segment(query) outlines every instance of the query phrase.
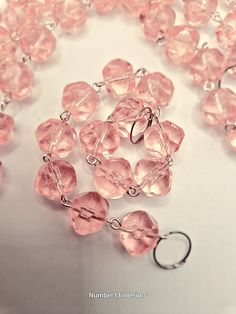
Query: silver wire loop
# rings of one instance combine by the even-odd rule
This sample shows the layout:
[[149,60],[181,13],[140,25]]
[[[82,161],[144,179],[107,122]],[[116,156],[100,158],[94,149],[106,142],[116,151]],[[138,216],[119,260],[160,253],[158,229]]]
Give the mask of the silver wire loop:
[[236,123],[227,123],[225,126],[225,131],[228,133],[235,132],[236,130]]
[[222,86],[222,82],[225,74],[228,74],[226,73],[233,69],[236,69],[236,64],[235,64],[233,65],[232,65],[226,68],[224,72],[218,82],[218,88],[221,88]]
[[135,185],[137,186],[132,186],[128,188],[127,193],[129,196],[133,197],[137,197],[139,194],[140,196],[141,190],[139,185]]
[[[161,268],[167,270],[171,270],[179,268],[185,264],[191,252],[192,248],[192,242],[190,238],[186,233],[179,231],[171,231],[164,234],[159,238],[155,247],[153,250],[153,258],[155,263]],[[162,240],[166,240],[172,235],[181,235],[187,240],[188,246],[188,248],[186,253],[181,260],[172,264],[165,264],[160,262],[157,257],[157,249]]]
[[100,82],[94,82],[92,85],[92,86],[97,93],[98,93],[102,90],[101,89],[105,84],[106,83],[102,81]]
[[116,230],[120,230],[121,226],[121,223],[119,219],[117,218],[112,218],[109,220],[107,220],[107,222],[110,226],[112,229]]
[[[130,139],[131,143],[136,144],[140,142],[143,138],[145,131],[151,126],[153,119],[153,115],[152,111],[150,107],[145,107],[140,111],[136,117],[136,118],[132,125],[130,133]],[[134,131],[136,125],[142,116],[146,116],[144,115],[149,115],[148,117],[146,126],[142,132],[141,132],[139,137],[135,140]],[[145,112],[146,110],[146,114]]]
[[101,162],[100,158],[97,157],[92,155],[93,154],[89,154],[86,158],[87,163],[91,165],[96,166],[101,164]]
[[70,113],[67,111],[65,111],[60,114],[60,118],[61,120],[67,122],[65,121],[69,121],[70,117]]

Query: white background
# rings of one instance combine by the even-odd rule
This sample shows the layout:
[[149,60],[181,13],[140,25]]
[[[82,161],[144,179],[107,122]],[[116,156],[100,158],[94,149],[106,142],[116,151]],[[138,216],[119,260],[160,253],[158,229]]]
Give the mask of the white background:
[[[106,17],[91,16],[80,34],[73,36],[59,34],[56,52],[50,62],[44,66],[37,66],[35,70],[36,81],[33,99],[21,104],[12,104],[7,111],[16,121],[16,135],[12,144],[0,148],[1,159],[5,167],[5,183],[0,196],[0,314],[103,314],[107,313],[138,314],[146,313],[151,314],[236,314],[235,284],[236,276],[235,228],[236,214],[236,183],[235,168],[236,156],[225,147],[222,134],[204,125],[199,109],[199,103],[204,93],[199,89],[192,86],[187,70],[168,64],[161,50],[145,40],[138,23],[120,12]],[[110,216],[120,216],[135,209],[147,210],[158,221],[161,231],[177,229],[187,232],[191,236],[193,243],[193,251],[186,265],[177,271],[163,271],[154,265],[151,254],[138,258],[129,257],[115,240],[116,233],[106,228],[101,232],[84,238],[76,236],[70,228],[65,209],[41,198],[34,191],[33,185],[35,174],[42,163],[42,154],[39,150],[35,141],[34,132],[38,124],[52,117],[57,117],[62,111],[60,106],[63,87],[68,83],[83,80],[91,83],[102,79],[101,70],[111,60],[118,57],[130,61],[135,68],[144,67],[151,71],[160,71],[173,80],[175,87],[175,93],[170,106],[163,111],[163,119],[167,118],[184,128],[186,136],[180,150],[174,157],[173,171],[174,175],[172,191],[168,196],[161,198],[148,198],[143,196],[133,199],[128,197],[110,202]],[[87,166],[77,144],[76,149],[69,159],[76,168],[79,184],[77,193],[94,189],[92,182],[92,169]],[[99,293],[126,292],[146,293],[146,297],[141,299],[92,299],[87,296],[89,292]],[[138,161],[137,146],[128,146],[117,152],[116,156],[128,156],[132,162]],[[102,104],[98,117],[106,117],[115,106],[115,102],[109,99]],[[214,46],[215,42],[213,32],[215,25],[213,21],[204,36],[211,36]],[[175,259],[177,253],[172,246],[163,253]],[[180,1],[177,10],[182,10]]]

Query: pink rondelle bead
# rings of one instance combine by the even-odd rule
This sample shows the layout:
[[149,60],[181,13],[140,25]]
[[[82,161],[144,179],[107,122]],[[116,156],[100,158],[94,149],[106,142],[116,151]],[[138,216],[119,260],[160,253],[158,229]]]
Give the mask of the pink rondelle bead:
[[0,145],[5,144],[11,141],[14,133],[14,122],[13,118],[6,114],[2,112],[0,112]]
[[162,74],[158,72],[154,72],[146,75],[141,78],[138,84],[136,89],[138,98],[140,98],[144,101],[148,102],[150,107],[150,104],[152,108],[156,108],[158,106],[167,106],[170,101],[173,95],[174,90],[174,86],[172,82],[172,81]]
[[106,14],[110,12],[116,8],[120,0],[93,0],[93,2],[92,2],[97,12],[101,14]]
[[47,163],[40,168],[36,176],[35,183],[35,188],[36,192],[49,199],[54,200],[60,200],[62,195],[66,195],[74,190],[77,184],[77,180],[75,170],[69,162],[62,160],[55,160],[50,163]]
[[155,196],[163,196],[169,193],[171,188],[172,177],[172,173],[169,168],[166,164],[166,162],[162,162],[149,158],[147,159],[141,159],[136,165],[134,175],[135,180],[145,194],[150,197]]
[[227,121],[231,121],[236,119],[236,94],[228,88],[219,88],[208,93],[201,103],[201,110],[204,116],[206,122],[211,125],[224,125]]
[[45,27],[41,25],[37,24],[30,24],[28,25],[22,29],[20,40],[20,44],[21,48],[26,55],[29,55],[32,60],[40,63],[44,63],[45,62],[49,59],[53,52],[55,48],[56,44],[56,40],[54,36],[51,31],[50,31]]
[[165,53],[171,62],[175,64],[182,64],[189,63],[193,57],[195,53],[200,37],[199,32],[191,26],[179,25],[181,26],[176,26],[168,30],[166,38],[167,41],[165,47]]
[[55,0],[54,11],[55,20],[56,20],[64,32],[73,33],[77,33],[81,28],[86,21],[87,17],[87,11],[82,1],[80,0],[66,0],[68,1],[60,0]]
[[80,131],[79,136],[81,145],[85,152],[90,153],[96,155],[103,155],[105,156],[110,155],[115,152],[118,148],[120,144],[120,139],[117,127],[113,124],[111,122],[107,121],[94,120],[83,127]]
[[17,47],[15,42],[14,42],[10,36],[9,32],[4,28],[0,26],[0,61],[2,60],[13,59],[15,55]]
[[173,123],[169,121],[164,121],[160,123],[162,129],[161,133],[160,130],[159,125],[156,124],[147,129],[147,130],[144,134],[144,142],[145,146],[151,155],[159,159],[164,160],[168,155],[173,153],[178,150],[182,142],[185,135],[183,129],[179,127]]
[[73,118],[77,121],[83,121],[91,118],[98,109],[100,105],[100,101],[98,95],[94,89],[90,85],[85,82],[75,82],[77,83],[72,83],[68,85],[64,88],[62,101],[62,105],[64,109],[70,113]]
[[141,12],[140,19],[143,24],[143,27],[145,35],[149,40],[153,41],[157,41],[160,37],[164,35],[168,29],[174,26],[175,21],[176,17],[175,13],[170,6],[166,6],[161,3],[156,3],[154,2],[149,5]]
[[[89,193],[84,193],[77,196],[72,200],[72,207],[69,211],[70,220],[74,231],[79,235],[83,236],[94,233],[99,231],[104,227],[105,221],[107,217],[109,206],[108,202],[101,196],[95,192],[87,192]],[[93,214],[99,217],[104,220],[93,219]],[[81,211],[79,212],[73,209],[73,207]]]
[[120,233],[120,240],[123,245],[129,254],[133,256],[138,256],[146,253],[152,250],[156,245],[159,233],[158,223],[149,215],[144,211],[139,210],[139,211],[130,212],[122,219],[121,228],[132,232],[128,232],[122,231]]
[[216,29],[216,35],[218,43],[223,47],[227,49],[233,46],[236,42],[236,11],[230,11]]
[[216,10],[218,2],[218,0],[185,0],[184,3],[184,16],[186,20],[191,26],[200,27],[208,23],[212,15]]
[[33,77],[33,73],[23,62],[19,62],[12,60],[11,61],[7,61],[0,64],[0,88],[5,94],[9,94],[13,100],[22,100],[32,95]]
[[68,156],[72,150],[75,144],[76,138],[76,133],[75,129],[65,122],[58,119],[49,119],[38,126],[36,133],[36,138],[38,142],[40,149],[46,153],[60,158],[64,158]]
[[130,186],[132,186],[133,181],[133,177],[131,167],[128,161],[122,158],[111,158],[109,159],[103,159],[101,167],[97,167],[94,173],[94,184],[96,188],[97,192],[106,198],[113,199],[121,198],[127,191]]
[[114,97],[121,97],[133,91],[134,91],[135,85],[135,76],[134,74],[132,65],[128,62],[124,60],[120,59],[115,59],[110,62],[104,67],[103,72],[103,76],[105,83],[108,94],[109,93]]
[[189,66],[190,68],[190,72],[193,78],[195,84],[203,86],[206,84],[214,82],[218,80],[222,74],[223,70],[224,62],[224,56],[219,50],[214,48],[212,49],[207,48],[203,48],[198,51],[195,55],[191,61]]

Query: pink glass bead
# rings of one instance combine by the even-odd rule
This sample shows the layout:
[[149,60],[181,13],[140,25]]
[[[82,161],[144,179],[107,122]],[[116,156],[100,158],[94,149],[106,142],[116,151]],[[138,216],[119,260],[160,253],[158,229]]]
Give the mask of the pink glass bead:
[[54,13],[55,18],[61,27],[63,31],[70,33],[77,33],[81,28],[85,22],[87,18],[87,11],[82,1],[80,0],[69,0],[65,1],[61,0],[55,0]]
[[171,80],[170,80],[165,76],[162,74],[158,72],[154,72],[146,75],[141,78],[137,86],[137,96],[143,100],[149,103],[150,107],[150,103],[152,108],[156,108],[158,106],[167,106],[172,97],[174,90],[174,86]]
[[125,10],[131,15],[135,17],[139,17],[140,13],[148,6],[148,0],[121,0],[122,5]]
[[24,63],[11,60],[0,64],[0,88],[5,94],[9,94],[13,100],[22,100],[32,95],[33,77],[33,73]]
[[98,96],[96,92],[90,85],[85,82],[75,82],[77,83],[72,83],[68,85],[64,88],[63,94],[62,105],[64,109],[69,112],[76,121],[83,121],[91,118],[98,109],[100,105],[100,101]]
[[193,78],[195,84],[203,86],[210,83],[217,81],[221,75],[223,71],[224,61],[224,56],[219,50],[214,48],[212,49],[207,48],[203,48],[198,51],[191,61],[189,67],[190,65],[190,72]]
[[56,44],[56,40],[54,36],[51,31],[50,31],[45,27],[41,25],[37,24],[30,24],[28,25],[22,29],[20,40],[20,44],[21,48],[26,55],[29,55],[32,60],[41,63],[45,62],[49,59],[53,52],[55,48]]
[[179,127],[173,123],[169,121],[164,121],[160,123],[163,132],[160,132],[159,124],[156,124],[147,129],[147,130],[144,134],[144,142],[145,146],[151,155],[159,159],[164,159],[170,154],[176,152],[179,148],[182,142],[185,135],[183,129]]
[[49,119],[38,126],[36,133],[36,138],[38,142],[40,149],[46,153],[60,158],[64,158],[68,156],[72,150],[75,144],[76,138],[76,133],[75,129],[65,122],[58,119]]
[[230,11],[216,29],[216,35],[218,43],[223,47],[227,49],[233,46],[236,42],[236,11]]
[[181,26],[176,26],[168,30],[166,38],[167,41],[165,47],[165,53],[171,62],[175,64],[182,64],[190,62],[194,55],[200,38],[199,32],[191,26],[179,25]]
[[122,197],[127,191],[130,186],[132,186],[133,181],[133,177],[131,167],[128,161],[122,158],[111,158],[109,159],[103,159],[101,167],[97,167],[94,173],[94,182],[97,192],[106,198],[112,199],[116,199]]
[[[77,196],[72,200],[72,206],[75,208],[80,210],[80,214],[79,212],[73,209],[69,209],[69,214],[72,227],[75,232],[79,235],[83,236],[94,233],[99,231],[103,228],[108,213],[109,205],[107,201],[96,192],[87,192],[89,193],[84,193]],[[105,220],[98,220],[91,217],[95,215]]]
[[120,139],[117,127],[110,122],[106,121],[105,122],[98,120],[94,120],[86,125],[82,128],[81,128],[79,136],[81,145],[84,150],[89,153],[96,155],[102,155],[106,156],[111,154],[115,152],[118,148],[120,144]]
[[121,59],[115,59],[110,62],[104,67],[103,72],[103,76],[105,83],[108,94],[109,93],[114,97],[121,97],[133,91],[135,87],[135,76],[134,74],[132,65],[126,61]]
[[3,166],[1,160],[0,162],[0,189],[1,189],[3,185],[4,175],[4,171]]
[[225,55],[225,69],[229,67],[233,67],[227,72],[230,73],[235,79],[236,77],[236,41],[233,46],[229,49],[227,51]]
[[125,138],[129,137],[132,126],[136,118],[140,111],[144,108],[143,103],[142,101],[133,97],[124,97],[116,106],[114,111],[113,111],[111,115],[111,119],[115,122],[119,130],[119,134],[120,136]]
[[236,130],[231,130],[233,131],[227,132],[227,140],[230,147],[233,151],[236,151]]
[[14,133],[14,122],[13,118],[8,115],[4,113],[0,112],[0,145],[5,144],[11,141],[12,138]]
[[236,94],[231,91],[230,89],[226,88],[219,88],[208,93],[201,103],[201,110],[204,116],[206,122],[211,125],[224,125],[226,121],[231,121],[236,119]]
[[159,233],[158,223],[149,215],[144,211],[139,210],[139,211],[130,212],[124,217],[121,224],[123,229],[125,229],[132,232],[128,232],[122,231],[120,233],[120,240],[123,245],[129,254],[133,256],[138,256],[146,253],[153,249],[156,245]]
[[38,20],[45,19],[45,23],[47,20],[48,22],[53,20],[53,12],[54,0],[28,0],[29,2],[29,6],[33,8],[36,13]]
[[185,0],[184,5],[184,16],[186,20],[191,26],[200,27],[204,25],[210,21],[211,16],[216,10],[218,2],[218,0]]
[[77,184],[77,180],[75,171],[71,164],[66,161],[62,160],[54,160],[51,164],[47,163],[40,168],[36,176],[35,183],[35,188],[36,192],[47,198],[51,200],[60,200],[62,194],[65,195],[73,191]]
[[97,12],[101,14],[106,14],[115,9],[118,4],[120,0],[93,0],[93,2],[92,2]]
[[171,8],[170,6],[166,6],[162,4],[156,3],[155,2],[149,5],[141,12],[140,19],[143,24],[144,31],[145,35],[149,40],[153,41],[157,41],[160,36],[163,36],[169,28],[173,27],[175,22],[176,17],[175,13]]
[[162,196],[168,194],[171,188],[172,174],[165,162],[158,161],[150,158],[148,159],[141,159],[136,165],[134,175],[135,180],[145,194],[150,197],[155,196]]
[[3,60],[10,59],[14,58],[14,57],[16,50],[16,43],[12,40],[8,31],[4,28],[0,26],[0,61]]

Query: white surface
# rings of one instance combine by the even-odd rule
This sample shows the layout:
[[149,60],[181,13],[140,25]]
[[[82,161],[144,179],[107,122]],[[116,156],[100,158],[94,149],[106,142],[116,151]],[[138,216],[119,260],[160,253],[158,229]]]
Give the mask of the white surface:
[[[1,149],[1,159],[6,169],[6,180],[4,188],[0,195],[1,214],[0,223],[0,314],[97,314],[106,313],[139,314],[143,313],[154,314],[236,314],[235,290],[236,270],[236,255],[235,248],[236,230],[235,225],[236,183],[235,168],[236,156],[228,152],[222,144],[222,136],[203,125],[199,111],[199,103],[203,93],[199,89],[192,87],[186,71],[168,64],[161,51],[143,39],[142,32],[135,21],[121,14],[114,15],[107,17],[91,17],[82,32],[76,36],[60,35],[55,56],[49,64],[36,69],[36,85],[34,99],[25,104],[10,106],[8,112],[13,115],[17,125],[17,130],[14,143]],[[72,232],[68,222],[66,212],[35,194],[33,187],[35,173],[42,163],[40,152],[35,141],[34,132],[38,124],[51,117],[57,117],[62,110],[60,104],[63,87],[70,82],[82,80],[92,83],[101,79],[101,71],[104,65],[117,56],[131,62],[135,68],[145,67],[150,71],[160,71],[172,79],[175,85],[175,91],[171,106],[163,111],[163,118],[167,118],[183,127],[186,133],[186,137],[180,150],[174,157],[175,161],[173,167],[174,178],[172,191],[167,197],[150,199],[143,196],[133,199],[127,197],[110,202],[110,216],[119,216],[131,210],[140,209],[146,210],[157,219],[162,231],[174,229],[183,230],[191,236],[193,243],[193,251],[187,264],[181,269],[174,271],[162,271],[153,265],[151,254],[137,259],[130,257],[114,244],[113,232],[108,229],[88,237],[79,238]],[[79,192],[93,189],[91,178],[92,169],[86,166],[77,147],[70,159],[76,168],[79,180]],[[140,299],[92,299],[87,296],[89,292],[99,293],[106,292],[134,292],[145,293],[147,297]],[[110,101],[104,103],[98,115],[105,118],[115,105]],[[132,161],[137,161],[136,148],[132,146]],[[131,155],[130,151],[124,150],[115,154],[120,156]]]

